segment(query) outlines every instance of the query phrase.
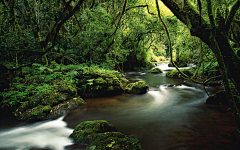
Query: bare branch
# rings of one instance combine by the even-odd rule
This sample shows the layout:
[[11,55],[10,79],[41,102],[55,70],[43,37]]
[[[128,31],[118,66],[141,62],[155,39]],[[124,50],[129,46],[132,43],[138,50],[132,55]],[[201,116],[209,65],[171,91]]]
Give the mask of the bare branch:
[[149,10],[149,6],[147,5],[137,5],[139,6],[135,6],[127,8],[126,11],[130,10],[130,9],[142,7],[147,7],[148,13],[152,15],[157,15],[155,14],[150,12]]

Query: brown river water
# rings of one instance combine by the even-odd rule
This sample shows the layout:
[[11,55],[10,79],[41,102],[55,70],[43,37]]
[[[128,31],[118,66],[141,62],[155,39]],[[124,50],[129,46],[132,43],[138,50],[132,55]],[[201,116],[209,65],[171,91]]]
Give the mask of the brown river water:
[[[71,139],[67,137],[71,134],[74,127],[81,122],[89,120],[106,120],[117,128],[121,133],[132,135],[138,138],[142,146],[146,150],[240,150],[239,143],[237,136],[235,123],[233,117],[229,111],[227,111],[228,107],[210,106],[205,103],[208,96],[201,85],[192,84],[180,79],[173,79],[165,77],[165,72],[162,74],[149,74],[148,71],[141,71],[139,72],[127,72],[125,77],[146,81],[150,86],[149,91],[145,94],[140,95],[124,94],[112,97],[94,98],[84,99],[87,103],[87,109],[79,108],[72,111],[66,116],[56,120],[39,122],[32,124],[25,124],[14,121],[1,119],[0,132],[0,150],[17,149],[21,150],[30,149],[73,150],[86,149],[86,146],[74,145]],[[210,95],[222,88],[215,87],[205,87]],[[168,68],[166,63],[156,66],[164,70],[170,70],[174,68]],[[165,84],[173,84],[178,86],[170,87],[166,87]]]

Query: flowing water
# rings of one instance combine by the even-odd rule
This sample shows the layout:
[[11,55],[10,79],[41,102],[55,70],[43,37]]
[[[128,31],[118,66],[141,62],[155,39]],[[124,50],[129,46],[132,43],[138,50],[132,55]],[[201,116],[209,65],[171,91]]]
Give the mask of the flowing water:
[[[106,120],[117,128],[121,132],[125,134],[130,134],[136,136],[140,141],[143,148],[147,150],[199,149],[220,149],[224,150],[226,149],[237,150],[239,145],[232,139],[228,139],[234,136],[229,132],[236,128],[232,117],[224,111],[214,108],[210,108],[206,106],[205,102],[208,96],[201,85],[191,84],[179,79],[166,78],[165,75],[166,70],[174,69],[167,66],[166,62],[157,66],[165,72],[161,74],[149,74],[148,71],[134,72],[127,72],[126,77],[147,82],[150,86],[149,91],[145,94],[140,95],[124,94],[112,97],[84,99],[88,105],[86,109],[75,109],[66,116],[53,121],[48,121],[40,122],[35,124],[27,125],[0,130],[0,149],[8,149],[12,147],[14,149],[27,149],[36,148],[41,149],[45,148],[57,150],[65,149],[70,150],[85,149],[87,146],[72,145],[72,141],[68,137],[71,133],[73,128],[81,122],[89,120]],[[207,87],[207,91],[211,94],[220,89]],[[171,87],[165,86],[171,84]]]

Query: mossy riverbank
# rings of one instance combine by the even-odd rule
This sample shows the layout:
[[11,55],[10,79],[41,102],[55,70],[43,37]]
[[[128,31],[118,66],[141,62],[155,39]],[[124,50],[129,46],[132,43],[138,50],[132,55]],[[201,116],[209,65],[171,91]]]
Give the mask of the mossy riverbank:
[[[1,93],[2,101],[0,101],[1,107],[0,109],[12,112],[17,119],[30,122],[56,118],[66,114],[69,111],[79,106],[85,106],[86,104],[82,98],[88,97],[103,97],[117,95],[125,92],[139,94],[147,92],[148,85],[143,80],[141,83],[142,87],[135,86],[130,89],[128,85],[128,81],[123,74],[113,70],[104,69],[96,67],[90,67],[78,65],[73,65],[61,66],[56,63],[53,63],[48,67],[37,64],[33,64],[33,68],[24,68],[22,74],[13,79],[8,89],[6,89]],[[136,88],[141,91],[136,92]],[[140,81],[135,84],[138,85]],[[132,85],[136,83],[131,83]]]

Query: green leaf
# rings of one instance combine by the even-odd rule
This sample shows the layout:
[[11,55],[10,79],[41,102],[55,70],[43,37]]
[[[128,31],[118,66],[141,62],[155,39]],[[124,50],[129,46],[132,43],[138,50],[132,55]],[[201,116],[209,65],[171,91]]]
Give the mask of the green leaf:
[[112,142],[105,147],[112,147],[115,143],[115,141]]
[[95,150],[96,149],[96,145],[94,145],[90,147],[90,150]]

